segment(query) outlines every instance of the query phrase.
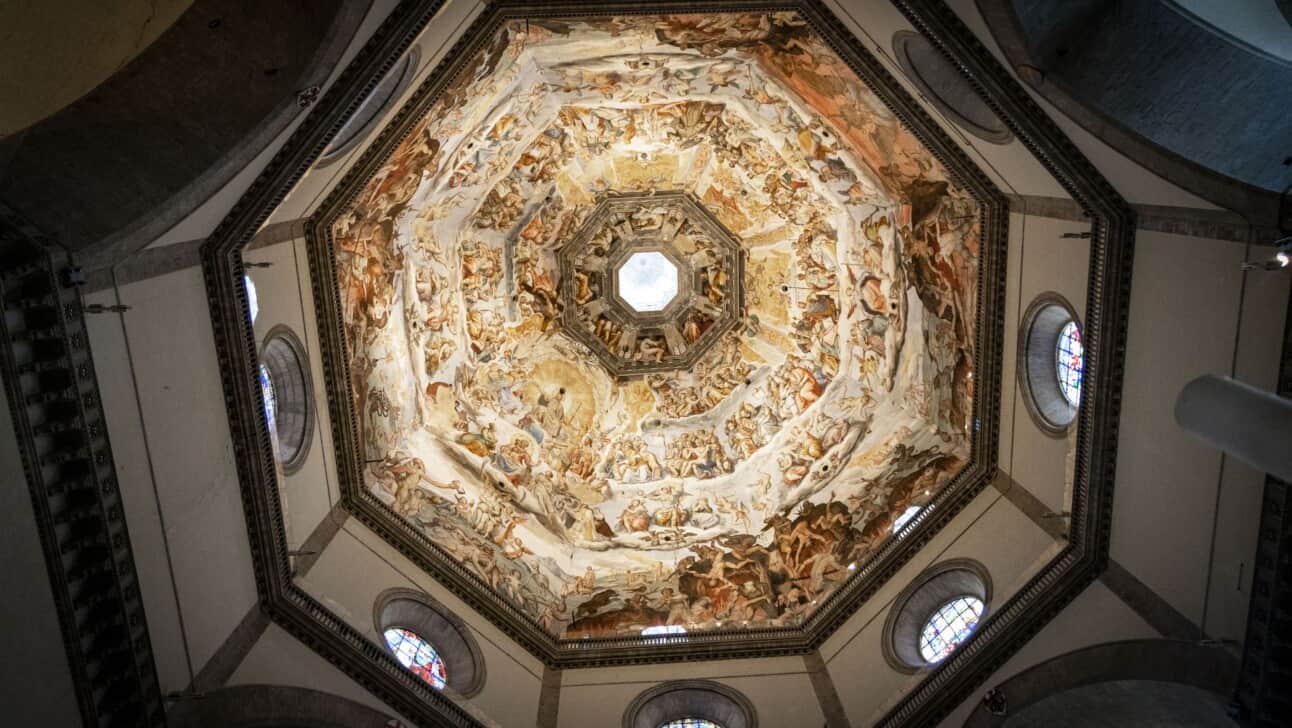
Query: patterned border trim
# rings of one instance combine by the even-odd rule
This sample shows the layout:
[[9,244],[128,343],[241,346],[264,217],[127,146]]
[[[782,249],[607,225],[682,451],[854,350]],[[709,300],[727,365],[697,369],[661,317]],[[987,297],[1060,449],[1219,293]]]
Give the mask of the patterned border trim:
[[165,717],[139,584],[77,285],[66,250],[0,206],[0,366],[44,556],[79,710],[85,725],[165,726]]
[[1085,380],[1078,420],[1070,534],[1067,547],[979,626],[973,637],[939,665],[880,721],[879,726],[932,725],[944,718],[1094,580],[1107,564],[1129,306],[1135,224],[1135,212],[946,3],[929,0],[892,0],[899,10],[962,72],[982,98],[1036,158],[1091,215],[1091,250],[1085,328]]
[[532,618],[492,592],[482,581],[375,497],[363,486],[363,457],[357,417],[349,397],[350,363],[334,266],[335,252],[331,226],[364,184],[483,46],[492,42],[504,23],[519,18],[644,14],[679,10],[670,2],[546,3],[538,6],[516,0],[502,0],[476,21],[448,57],[452,60],[438,68],[329,195],[306,224],[311,269],[342,498],[348,509],[363,523],[551,667],[566,668],[688,660],[804,654],[816,648],[990,482],[996,471],[1008,212],[1008,200],[886,70],[855,38],[843,31],[826,8],[814,0],[803,2],[686,3],[687,12],[796,10],[945,166],[955,181],[973,194],[982,209],[982,236],[977,307],[979,318],[974,357],[979,388],[974,401],[977,428],[968,464],[932,501],[937,507],[923,510],[902,539],[891,539],[874,554],[799,627],[705,632],[674,637],[633,637],[571,640],[554,638]]
[[344,671],[362,687],[400,713],[421,724],[439,726],[481,726],[489,723],[475,708],[436,691],[401,666],[390,655],[293,583],[281,506],[278,500],[274,458],[263,416],[263,401],[258,382],[257,341],[250,323],[241,254],[260,227],[310,167],[352,113],[443,6],[445,0],[404,0],[391,12],[203,245],[201,255],[218,361],[222,379],[257,586],[264,612],[278,625]]

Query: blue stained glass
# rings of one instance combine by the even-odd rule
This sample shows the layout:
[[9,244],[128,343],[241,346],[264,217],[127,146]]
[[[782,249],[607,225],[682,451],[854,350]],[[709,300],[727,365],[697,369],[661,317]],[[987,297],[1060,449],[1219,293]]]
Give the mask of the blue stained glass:
[[436,689],[441,689],[446,685],[447,679],[445,665],[443,661],[429,643],[412,631],[399,628],[391,628],[384,631],[384,637],[389,648],[399,662]]
[[979,599],[969,596],[963,596],[946,603],[932,615],[921,633],[919,647],[922,657],[930,663],[938,663],[947,656],[972,633],[983,613],[984,605]]
[[271,432],[276,432],[276,420],[277,404],[275,392],[271,376],[269,371],[266,365],[260,364],[259,371],[260,385],[262,389],[262,393],[264,404],[264,409],[268,427]]
[[1079,406],[1083,373],[1083,349],[1081,335],[1075,322],[1068,322],[1059,334],[1057,345],[1056,368],[1060,389],[1065,399],[1074,407]]
[[721,725],[705,719],[695,718],[685,718],[671,721],[660,726],[659,728],[723,728]]

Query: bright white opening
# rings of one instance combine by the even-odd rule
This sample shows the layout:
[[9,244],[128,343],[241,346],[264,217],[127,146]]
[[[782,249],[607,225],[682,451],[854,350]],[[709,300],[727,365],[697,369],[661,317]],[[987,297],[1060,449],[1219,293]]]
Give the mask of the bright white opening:
[[680,625],[660,625],[645,628],[640,632],[644,636],[675,634],[685,633],[686,629]]
[[253,325],[258,315],[258,298],[255,285],[250,276],[244,274],[244,282],[249,304],[250,319]]
[[666,257],[657,251],[635,253],[629,256],[618,269],[618,291],[621,298],[636,311],[646,313],[659,311],[665,308],[678,294],[678,272],[676,266]]
[[922,506],[912,505],[907,508],[896,520],[893,525],[892,530],[894,534],[898,533],[904,526],[922,510]]

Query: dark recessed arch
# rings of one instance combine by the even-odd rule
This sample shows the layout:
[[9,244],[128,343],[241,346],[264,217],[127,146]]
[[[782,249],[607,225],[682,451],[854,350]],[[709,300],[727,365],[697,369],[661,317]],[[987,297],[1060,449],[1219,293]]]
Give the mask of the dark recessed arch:
[[[1013,714],[1052,695],[1084,686],[1121,681],[1149,681],[1178,684],[1196,688],[1229,699],[1238,678],[1238,661],[1221,646],[1161,639],[1122,641],[1102,644],[1073,651],[1038,664],[1011,677],[994,688],[1004,695],[1008,714]],[[965,728],[984,728],[1004,725],[1006,716],[993,715],[986,705],[979,704],[964,723]]]
[[726,728],[758,728],[757,714],[751,702],[740,692],[721,683],[708,680],[683,680],[661,683],[639,694],[626,709],[622,723],[622,728],[658,728],[672,721],[690,718],[707,720]]
[[1189,19],[1162,2],[1109,3],[1102,0],[976,0],[993,37],[1020,78],[1055,107],[1118,152],[1175,185],[1261,225],[1275,224],[1279,193],[1292,179],[1292,168],[1282,165],[1292,138],[1283,110],[1292,104],[1292,65],[1232,42],[1219,33]]
[[88,94],[33,126],[0,142],[0,159],[6,160],[0,179],[0,199],[71,250],[85,267],[100,267],[142,247],[185,218],[250,164],[302,111],[297,92],[325,83],[366,15],[370,1],[319,0],[306,3],[248,3],[237,0],[197,0],[149,48]]

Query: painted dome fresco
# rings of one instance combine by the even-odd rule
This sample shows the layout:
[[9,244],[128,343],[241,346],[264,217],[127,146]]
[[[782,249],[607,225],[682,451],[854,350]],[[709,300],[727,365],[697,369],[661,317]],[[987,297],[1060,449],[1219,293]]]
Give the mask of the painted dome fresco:
[[800,625],[892,537],[898,516],[930,501],[965,465],[971,454],[981,225],[980,205],[799,15],[787,12],[508,21],[445,87],[386,155],[372,164],[330,229],[364,487],[487,590],[559,640],[635,636],[647,628],[760,629]]

